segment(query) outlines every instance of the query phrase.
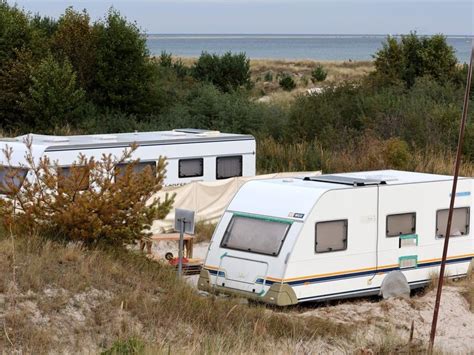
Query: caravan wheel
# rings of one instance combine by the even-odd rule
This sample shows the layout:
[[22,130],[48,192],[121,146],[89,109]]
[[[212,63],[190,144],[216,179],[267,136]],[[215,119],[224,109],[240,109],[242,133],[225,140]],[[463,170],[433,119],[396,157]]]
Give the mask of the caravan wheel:
[[404,274],[401,271],[397,270],[396,271],[392,271],[387,274],[384,279],[381,286],[380,293],[383,297],[385,299],[397,297],[410,298],[410,287],[406,278]]

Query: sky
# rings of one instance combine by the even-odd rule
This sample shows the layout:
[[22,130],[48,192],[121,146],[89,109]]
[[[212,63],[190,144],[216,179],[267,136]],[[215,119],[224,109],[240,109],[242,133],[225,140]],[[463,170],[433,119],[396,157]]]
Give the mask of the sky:
[[[94,20],[103,17],[111,6],[118,10],[131,21],[135,21],[144,32],[167,34],[324,34],[398,34],[416,31],[420,34],[474,35],[474,0],[177,0],[173,1],[165,0],[68,0],[17,0],[16,4],[28,11],[57,18],[69,5],[78,10],[86,9]],[[8,1],[11,5],[16,2]]]

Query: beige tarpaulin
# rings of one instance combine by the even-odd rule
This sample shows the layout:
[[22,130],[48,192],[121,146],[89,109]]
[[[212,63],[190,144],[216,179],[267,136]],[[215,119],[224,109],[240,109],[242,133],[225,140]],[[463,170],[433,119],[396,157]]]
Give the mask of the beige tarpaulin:
[[217,222],[235,194],[242,185],[249,180],[279,178],[302,176],[320,175],[322,172],[292,172],[290,173],[282,173],[262,175],[251,177],[240,177],[208,182],[195,182],[180,186],[169,186],[162,189],[159,193],[154,196],[164,200],[166,194],[176,194],[175,201],[173,209],[164,220],[159,221],[155,221],[152,227],[152,232],[155,233],[172,230],[174,225],[174,208],[181,208],[195,211],[196,217],[196,221],[213,222]]

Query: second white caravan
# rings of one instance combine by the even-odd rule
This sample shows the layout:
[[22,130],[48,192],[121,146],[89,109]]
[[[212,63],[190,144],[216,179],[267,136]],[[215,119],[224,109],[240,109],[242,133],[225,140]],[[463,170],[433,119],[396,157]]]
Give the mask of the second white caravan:
[[256,162],[256,145],[255,138],[250,135],[223,133],[216,131],[193,129],[177,129],[172,131],[140,132],[109,134],[57,136],[30,134],[13,138],[0,138],[1,148],[11,149],[13,154],[10,162],[6,162],[6,157],[0,153],[0,194],[5,193],[4,179],[10,168],[14,168],[22,174],[20,181],[25,178],[29,178],[26,159],[27,151],[26,140],[31,140],[33,157],[37,162],[40,158],[47,156],[52,162],[57,163],[62,171],[67,174],[70,168],[78,159],[79,154],[83,154],[87,158],[101,159],[102,155],[110,154],[118,158],[122,155],[124,150],[132,144],[137,144],[137,148],[133,154],[132,159],[140,159],[140,163],[135,167],[138,171],[148,166],[155,171],[157,162],[160,156],[166,157],[167,163],[167,169],[165,181],[165,185],[177,185],[184,184],[194,181],[211,181],[240,176],[255,176]]
[[[446,226],[452,181],[450,176],[388,170],[343,174],[325,175],[308,178],[250,181],[241,188],[227,208],[213,236],[198,283],[200,289],[240,295],[265,302],[282,306],[304,302],[375,294],[379,293],[384,279],[393,271],[403,273],[411,288],[425,285],[439,268]],[[470,228],[473,222],[471,213],[473,178],[459,178],[447,266],[447,273],[452,277],[465,276],[474,257],[474,239]]]

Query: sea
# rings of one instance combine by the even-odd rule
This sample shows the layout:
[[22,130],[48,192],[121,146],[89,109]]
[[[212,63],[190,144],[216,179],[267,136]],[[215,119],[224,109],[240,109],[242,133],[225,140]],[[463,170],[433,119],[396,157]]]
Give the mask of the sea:
[[[380,48],[387,35],[294,35],[228,34],[148,34],[147,39],[148,47],[152,55],[158,55],[163,51],[182,57],[197,57],[204,51],[211,53],[222,54],[229,51],[236,53],[243,52],[251,59],[308,59],[330,61],[351,61],[372,60],[372,55]],[[471,43],[473,36],[447,36],[447,41],[455,50],[456,56],[461,63],[469,61]]]

